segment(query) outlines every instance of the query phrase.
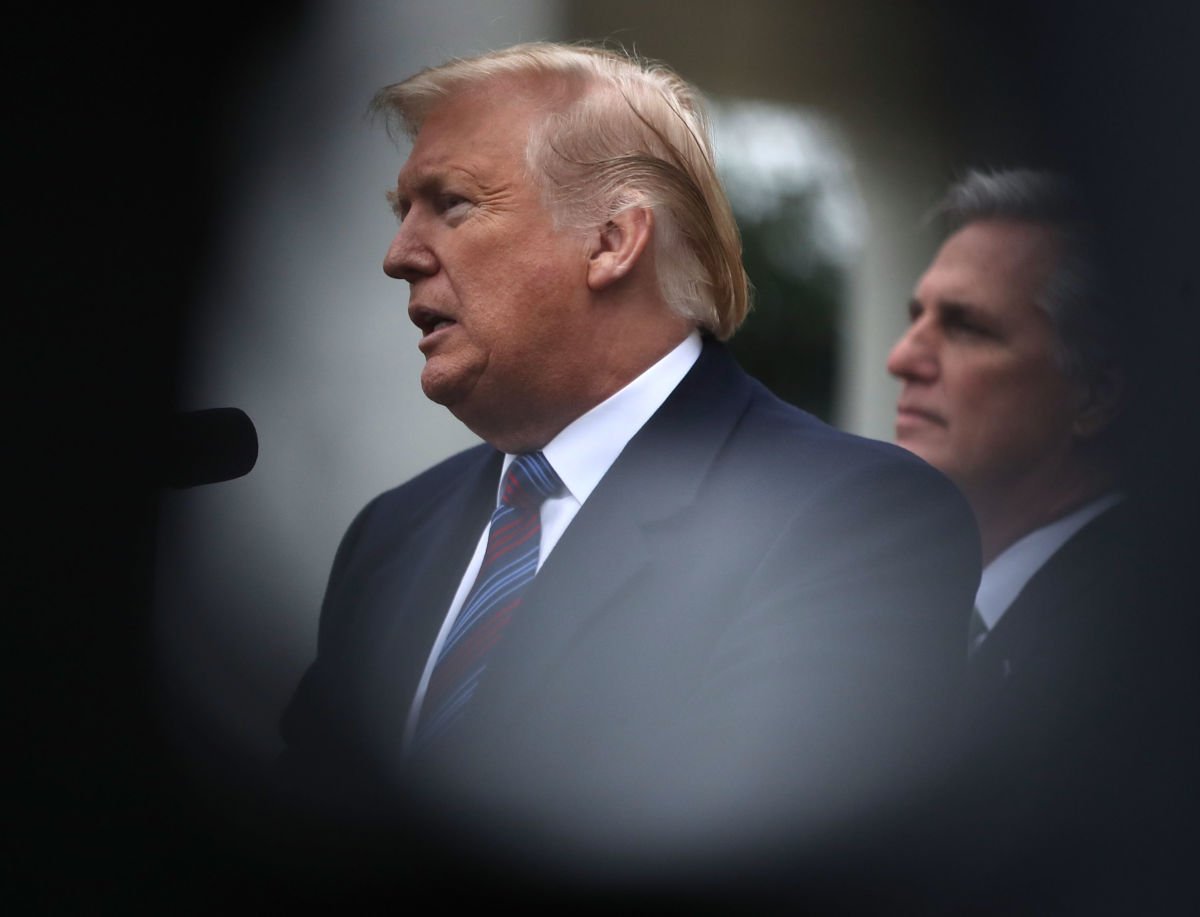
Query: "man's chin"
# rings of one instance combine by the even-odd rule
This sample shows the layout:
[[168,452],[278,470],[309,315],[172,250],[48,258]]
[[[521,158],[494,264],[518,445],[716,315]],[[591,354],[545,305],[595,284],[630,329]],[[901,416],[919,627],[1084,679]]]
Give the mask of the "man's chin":
[[427,383],[422,379],[422,389],[423,393],[427,399],[435,403],[446,407],[450,407],[450,399],[442,386],[438,384]]
[[464,371],[460,368],[446,365],[444,358],[435,357],[427,360],[421,375],[421,385],[423,393],[429,400],[448,408],[452,408],[464,400],[473,386],[473,380],[479,375]]

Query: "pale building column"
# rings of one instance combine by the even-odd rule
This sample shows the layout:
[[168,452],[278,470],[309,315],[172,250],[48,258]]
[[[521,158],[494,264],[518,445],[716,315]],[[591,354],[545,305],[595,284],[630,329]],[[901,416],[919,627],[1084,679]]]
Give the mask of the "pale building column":
[[940,193],[941,174],[923,164],[939,159],[935,155],[924,156],[916,143],[902,156],[892,143],[876,142],[850,127],[851,142],[855,160],[855,174],[865,212],[858,259],[847,267],[847,294],[841,316],[838,359],[839,370],[834,389],[834,423],[844,429],[878,439],[892,440],[895,400],[900,385],[886,371],[887,354],[907,324],[907,304],[915,283],[937,249],[936,231],[925,223],[924,217]]

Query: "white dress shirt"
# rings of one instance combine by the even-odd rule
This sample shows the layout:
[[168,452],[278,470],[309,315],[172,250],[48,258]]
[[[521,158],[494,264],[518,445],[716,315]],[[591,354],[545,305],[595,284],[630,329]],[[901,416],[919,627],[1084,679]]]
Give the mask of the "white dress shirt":
[[1073,535],[1094,518],[1120,501],[1124,495],[1117,493],[1109,493],[1087,503],[1071,513],[1026,535],[1008,547],[983,569],[976,599],[976,606],[989,631],[995,626],[1033,576]]
[[[679,345],[619,391],[569,424],[541,450],[566,487],[564,493],[543,503],[540,512],[541,528],[538,571],[583,504],[631,439],[662,405],[698,359],[702,346],[699,333],[695,330]],[[475,552],[464,573],[428,660],[409,714],[405,737],[406,747],[411,740],[435,661],[480,568],[487,544],[489,525],[485,525],[479,537]],[[497,505],[504,475],[515,457],[506,453],[497,483]]]

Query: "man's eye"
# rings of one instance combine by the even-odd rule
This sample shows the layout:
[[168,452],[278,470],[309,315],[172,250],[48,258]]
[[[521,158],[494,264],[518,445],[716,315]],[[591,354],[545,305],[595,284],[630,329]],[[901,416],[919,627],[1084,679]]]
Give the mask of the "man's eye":
[[439,197],[438,202],[439,208],[441,212],[446,213],[463,207],[469,205],[469,201],[460,196],[452,194],[445,194]]
[[973,322],[963,318],[954,318],[946,321],[946,328],[948,333],[970,337],[983,337],[990,336],[990,332],[985,328]]

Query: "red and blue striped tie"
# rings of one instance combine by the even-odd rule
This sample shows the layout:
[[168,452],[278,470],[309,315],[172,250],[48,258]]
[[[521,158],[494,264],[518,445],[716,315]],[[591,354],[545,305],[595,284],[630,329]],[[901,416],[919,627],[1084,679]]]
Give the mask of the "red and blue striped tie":
[[537,570],[541,533],[540,508],[544,500],[563,491],[563,484],[541,452],[518,455],[506,472],[499,503],[492,516],[486,550],[478,575],[439,653],[424,699],[415,738],[417,748],[444,732],[456,720],[473,696],[486,667],[488,654],[497,644]]

